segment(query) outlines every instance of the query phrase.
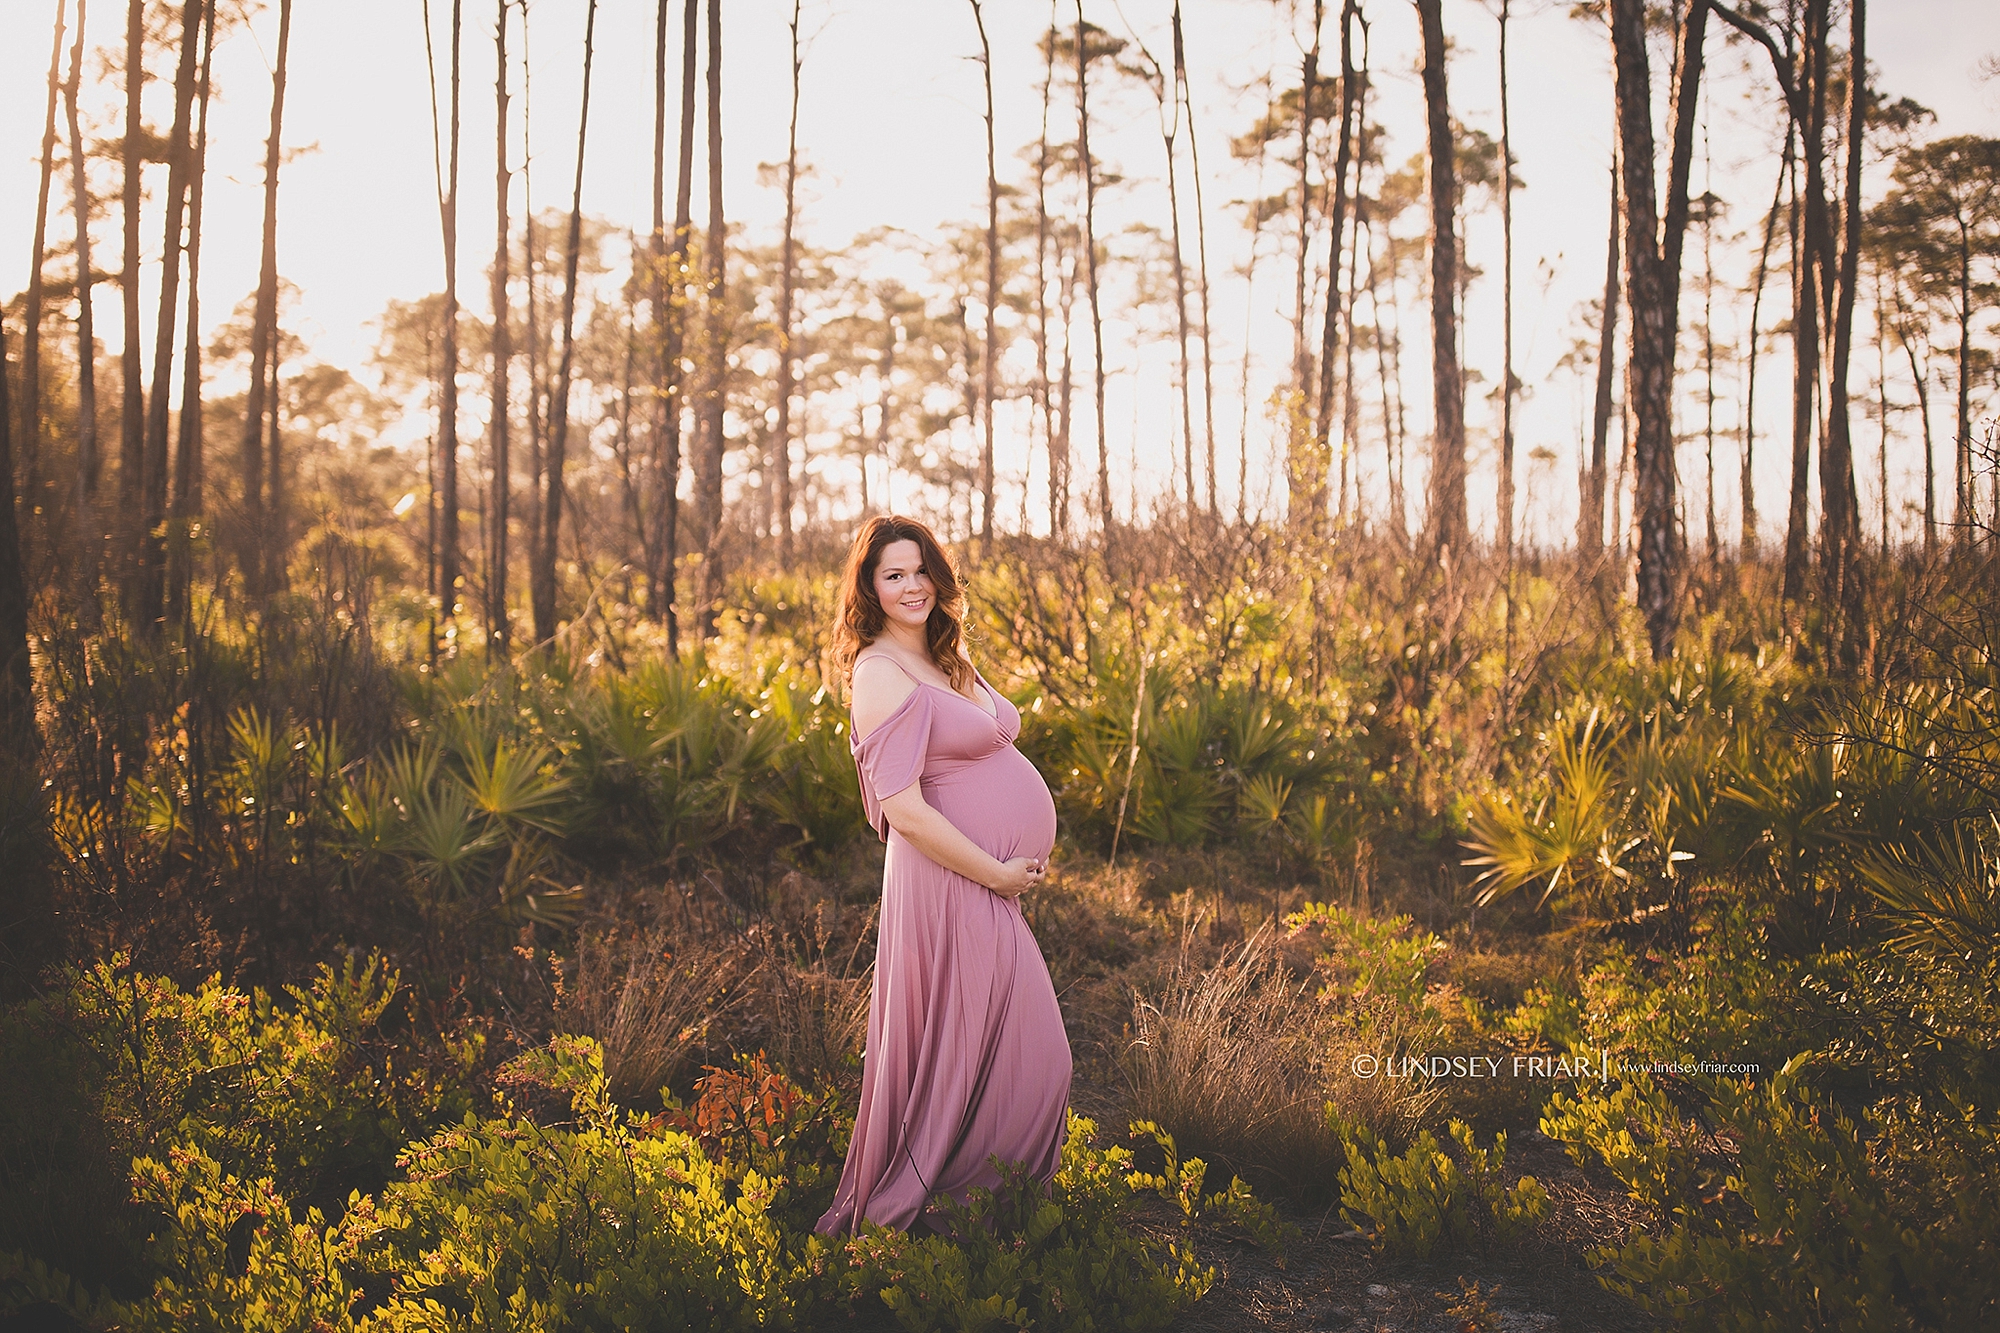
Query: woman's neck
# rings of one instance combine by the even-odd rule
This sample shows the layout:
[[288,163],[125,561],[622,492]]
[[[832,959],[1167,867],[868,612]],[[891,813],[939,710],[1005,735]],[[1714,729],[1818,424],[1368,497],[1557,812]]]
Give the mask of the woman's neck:
[[881,639],[887,641],[905,653],[923,660],[929,660],[931,656],[925,628],[907,626],[891,622],[885,626]]

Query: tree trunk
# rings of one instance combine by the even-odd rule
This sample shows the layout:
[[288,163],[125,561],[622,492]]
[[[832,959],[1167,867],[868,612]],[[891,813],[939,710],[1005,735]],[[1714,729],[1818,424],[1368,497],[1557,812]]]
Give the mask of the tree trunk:
[[45,121],[40,160],[30,276],[26,297],[22,366],[22,399],[20,441],[23,493],[31,513],[40,490],[41,398],[40,344],[44,301],[44,266],[47,216],[51,191],[63,38],[65,30],[66,0],[58,0],[48,78]]
[[[883,458],[885,473],[883,512],[890,512],[893,497],[892,476],[893,465],[890,454],[893,386],[898,338],[898,329],[894,313],[884,300],[884,326],[885,342],[880,371],[881,388],[879,397],[876,448]],[[863,470],[865,483],[866,462],[864,457]],[[866,498],[864,493],[864,512],[866,508]]]
[[1686,220],[1695,108],[1699,94],[1707,0],[1693,0],[1682,24],[1679,69],[1675,83],[1673,141],[1664,219],[1656,220],[1653,174],[1654,148],[1650,116],[1650,85],[1643,5],[1640,0],[1612,0],[1610,19],[1615,58],[1623,189],[1626,206],[1627,288],[1632,317],[1631,349],[1628,362],[1628,401],[1635,418],[1634,457],[1638,482],[1635,506],[1639,529],[1639,602],[1655,661],[1670,655],[1679,617],[1676,586],[1679,556],[1675,524],[1675,472],[1672,403],[1680,261]]
[[704,542],[701,576],[700,634],[704,639],[712,634],[727,574],[722,564],[723,540],[723,471],[726,448],[724,432],[727,383],[726,312],[726,230],[722,185],[723,157],[721,82],[722,75],[721,0],[709,0],[707,11],[707,154],[708,196],[706,324],[707,379],[701,436],[700,505]]
[[156,321],[153,372],[143,443],[142,499],[137,549],[139,558],[137,597],[132,618],[143,634],[157,633],[164,612],[165,528],[169,470],[168,430],[182,241],[192,152],[189,140],[196,81],[197,54],[203,22],[204,0],[186,0],[183,8],[181,46],[175,78],[175,110],[169,142],[170,162],[158,313]]
[[1819,251],[1820,230],[1813,215],[1824,206],[1823,161],[1829,0],[1806,0],[1801,58],[1804,72],[1801,154],[1805,170],[1803,201],[1805,216],[1795,263],[1794,368],[1791,489],[1786,540],[1783,593],[1786,602],[1797,602],[1805,596],[1810,556],[1808,496],[1815,403],[1821,347],[1821,283],[1826,273]]
[[1508,619],[1512,623],[1512,571],[1514,551],[1515,486],[1515,444],[1513,413],[1516,388],[1513,349],[1513,238],[1511,198],[1514,187],[1510,134],[1507,41],[1510,12],[1509,0],[1501,0],[1499,15],[1499,98],[1501,131],[1500,150],[1502,165],[1501,212],[1503,243],[1503,351],[1501,453],[1497,503],[1498,542],[1508,575]]
[[1047,184],[1049,157],[1048,123],[1051,105],[1057,40],[1056,0],[1051,0],[1050,24],[1044,40],[1045,67],[1036,167],[1036,321],[1037,391],[1048,458],[1048,493],[1050,536],[1060,542],[1067,535],[1066,459],[1059,458],[1059,440],[1049,372],[1048,250],[1050,241]]
[[1618,162],[1614,148],[1610,189],[1611,211],[1607,245],[1606,277],[1601,310],[1593,411],[1590,461],[1584,473],[1577,550],[1587,568],[1602,553],[1604,536],[1608,435],[1613,409],[1616,344],[1620,291],[1621,229],[1622,225]]
[[26,585],[17,519],[10,407],[7,398],[6,334],[4,320],[0,317],[0,738],[10,756],[25,755],[36,749],[36,727],[28,637]]
[[[796,277],[796,219],[797,147],[801,54],[799,38],[801,0],[795,0],[790,23],[791,45],[791,99],[785,181],[785,214],[783,228],[778,342],[779,374],[776,432],[771,445],[774,457],[774,501],[778,522],[779,556],[781,566],[789,570],[794,558],[791,439],[792,435],[791,408],[796,386],[793,307]],[[991,427],[989,419],[985,470],[986,502],[991,507]],[[991,99],[990,71],[988,82],[989,177],[990,185]],[[991,371],[990,360],[987,385],[987,410],[990,419]],[[991,337],[991,313],[989,309],[989,342]]]
[[1169,203],[1171,258],[1175,303],[1177,352],[1177,385],[1180,408],[1185,513],[1192,515],[1196,505],[1195,461],[1192,419],[1192,385],[1187,280],[1179,206],[1177,148],[1179,121],[1183,102],[1181,53],[1176,49],[1171,100],[1164,79],[1155,64],[1153,70],[1165,154]]
[[[686,330],[685,263],[691,235],[692,178],[699,29],[699,0],[685,0],[683,11],[680,123],[678,146],[676,212],[668,262],[654,283],[655,320],[663,320],[654,422],[663,446],[659,547],[661,564],[655,576],[654,595],[658,615],[665,621],[670,655],[679,653],[679,618],[676,585],[680,516],[678,491],[682,450],[682,411],[685,398],[682,364]],[[660,0],[657,74],[654,213],[656,234],[664,221],[664,59],[667,0]],[[668,294],[667,275],[672,274],[673,294]]]
[[1307,337],[1310,212],[1311,115],[1316,93],[1318,57],[1324,7],[1324,0],[1313,0],[1311,40],[1307,45],[1302,64],[1302,79],[1299,113],[1298,182],[1298,256],[1296,265],[1293,370],[1293,391],[1304,400],[1310,390]]
[[1096,175],[1089,144],[1089,119],[1087,99],[1087,25],[1083,15],[1082,0],[1077,0],[1075,55],[1078,92],[1078,149],[1084,185],[1085,223],[1082,241],[1086,264],[1086,286],[1092,326],[1095,391],[1094,398],[1098,470],[1097,501],[1100,530],[1108,547],[1113,530],[1108,461],[1108,433],[1106,425],[1106,374],[1094,214]]
[[1888,327],[1887,306],[1884,296],[1884,276],[1880,264],[1875,267],[1875,290],[1872,301],[1876,321],[1875,340],[1878,357],[1877,390],[1878,394],[1877,409],[1879,433],[1878,465],[1878,493],[1880,520],[1880,554],[1886,564],[1890,553],[1889,478],[1890,405],[1887,393],[1887,353]]
[[1828,417],[1821,461],[1822,515],[1822,580],[1828,608],[1837,611],[1842,629],[1837,639],[1839,659],[1850,668],[1857,663],[1860,639],[1863,634],[1859,510],[1853,459],[1848,382],[1862,228],[1861,179],[1867,103],[1866,34],[1866,0],[1850,0],[1850,45],[1848,150],[1843,193],[1843,232],[1836,279],[1831,357],[1828,369]]
[[588,115],[593,61],[596,0],[589,0],[586,10],[582,87],[572,200],[565,247],[565,273],[561,320],[562,343],[555,387],[551,393],[544,500],[543,534],[531,580],[532,611],[538,644],[552,645],[557,630],[556,567],[563,502],[569,403],[574,357],[574,323],[581,240],[581,192],[586,154]]
[[1426,99],[1430,174],[1434,432],[1428,527],[1432,549],[1463,557],[1467,538],[1466,451],[1462,376],[1458,356],[1458,318],[1459,258],[1455,226],[1457,194],[1454,138],[1448,102],[1445,42],[1441,17],[1441,0],[1417,0],[1422,30],[1424,58],[1422,75]]
[[1074,405],[1074,307],[1077,270],[1076,257],[1072,251],[1062,266],[1060,307],[1063,341],[1063,354],[1059,383],[1056,445],[1051,484],[1055,494],[1053,498],[1060,521],[1059,538],[1065,539],[1069,536]]
[[261,265],[252,329],[250,381],[246,398],[240,460],[243,518],[238,536],[239,564],[247,594],[257,599],[270,589],[270,567],[266,562],[267,524],[265,501],[263,434],[268,380],[275,357],[277,289],[276,230],[281,137],[292,0],[280,0],[280,28],[274,72],[270,130],[266,148]]
[[1931,420],[1929,415],[1928,366],[1920,363],[1910,333],[1910,313],[1902,303],[1902,288],[1900,282],[1896,285],[1897,317],[1894,325],[1900,345],[1908,362],[1917,397],[1924,453],[1924,549],[1927,556],[1934,552],[1936,544],[1936,469]]
[[1792,170],[1796,121],[1788,115],[1779,173],[1765,227],[1754,280],[1746,374],[1742,456],[1740,462],[1740,547],[1742,558],[1749,559],[1756,555],[1759,543],[1753,467],[1754,461],[1756,367],[1759,349],[1758,336],[1762,297],[1768,268],[1768,261],[1787,180]]
[[1357,228],[1365,226],[1368,232],[1369,260],[1367,271],[1367,289],[1370,305],[1383,426],[1385,477],[1389,492],[1390,536],[1399,546],[1407,536],[1406,498],[1398,459],[1399,443],[1393,399],[1394,374],[1390,364],[1391,333],[1382,320],[1382,308],[1374,245],[1374,224],[1365,190],[1357,193]]
[[101,537],[95,513],[101,469],[95,386],[96,359],[93,311],[93,276],[89,227],[90,207],[85,150],[78,110],[87,0],[78,0],[75,40],[71,48],[64,98],[70,145],[76,266],[78,369],[76,518],[79,554],[88,580],[96,566]]
[[1206,246],[1205,209],[1194,113],[1186,70],[1185,48],[1180,0],[1175,0],[1171,18],[1174,48],[1175,81],[1187,119],[1192,176],[1195,198],[1197,244],[1197,277],[1202,355],[1206,496],[1207,510],[1211,521],[1218,515],[1212,349],[1210,318],[1209,276]]
[[508,0],[496,0],[496,100],[495,169],[496,235],[491,277],[491,300],[493,311],[489,436],[490,496],[483,524],[486,530],[486,615],[489,658],[504,658],[508,652],[509,624],[507,594],[509,552],[510,474],[510,374],[512,355],[509,276],[511,241],[510,194],[511,175],[507,163],[508,93],[506,38]]
[[998,352],[996,318],[999,295],[999,194],[990,44],[983,21],[979,0],[970,0],[980,38],[984,89],[987,157],[987,261],[980,415],[983,431],[979,479],[982,506],[979,533],[983,549],[990,548],[993,537],[993,512],[995,501],[995,432],[994,411]]
[[[1347,258],[1348,278],[1345,290],[1342,338],[1342,440],[1340,452],[1339,519],[1343,529],[1358,519],[1361,506],[1361,492],[1357,453],[1359,434],[1359,396],[1355,378],[1356,351],[1354,330],[1362,250],[1357,197],[1355,224]],[[1365,160],[1367,142],[1365,105],[1357,110],[1360,123],[1358,156]],[[1358,197],[1360,182],[1360,165],[1356,165],[1356,193]]]
[[138,535],[133,521],[141,516],[145,433],[139,278],[140,266],[141,188],[145,138],[142,119],[144,28],[144,0],[128,0],[125,63],[125,132],[121,148],[123,171],[123,259],[121,279],[124,343],[121,359],[121,419],[118,530],[118,582],[129,600],[131,593],[131,563]]
[[1969,230],[1961,213],[1959,224],[1958,285],[1957,403],[1955,441],[1955,499],[1953,521],[1955,543],[1969,543],[1977,517],[1974,492],[1970,398],[1970,268],[1972,252]]
[[[1326,290],[1326,305],[1322,331],[1314,421],[1314,457],[1316,466],[1324,470],[1330,462],[1334,375],[1339,343],[1339,319],[1342,306],[1340,276],[1350,198],[1348,174],[1354,160],[1358,82],[1352,56],[1352,27],[1359,14],[1358,0],[1346,0],[1341,15],[1341,112],[1334,173]],[[1313,497],[1313,529],[1323,531],[1326,509],[1325,473],[1321,470],[1318,494]]]
[[[459,507],[457,458],[458,368],[457,219],[460,139],[462,0],[453,0],[452,8],[448,162],[440,206],[445,279],[440,396],[437,592],[441,617],[450,622],[456,612],[460,567]],[[429,39],[428,1],[425,8],[427,47]]]
[[273,323],[268,392],[268,430],[266,450],[267,481],[266,486],[268,537],[264,554],[267,591],[279,591],[288,583],[289,534],[286,511],[286,493],[282,444],[282,402],[280,390],[280,372],[282,357],[282,331]]
[[[1707,554],[1712,569],[1720,560],[1716,489],[1715,445],[1716,435],[1716,353],[1713,320],[1715,273],[1712,254],[1713,202],[1706,205],[1703,221],[1704,274],[1703,279],[1703,350],[1705,381],[1704,418],[1706,529]],[[1705,160],[1705,176],[1709,175],[1709,165]]]
[[188,310],[183,348],[182,399],[176,430],[171,493],[169,497],[165,616],[170,623],[184,623],[189,612],[195,519],[204,509],[202,388],[203,382],[200,313],[200,261],[208,127],[217,0],[204,0],[203,11],[202,57],[197,94],[197,114],[188,189],[187,263],[188,267]]

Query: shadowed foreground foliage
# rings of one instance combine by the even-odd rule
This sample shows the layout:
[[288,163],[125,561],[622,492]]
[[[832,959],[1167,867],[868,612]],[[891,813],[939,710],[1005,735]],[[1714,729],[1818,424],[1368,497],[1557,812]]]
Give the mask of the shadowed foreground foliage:
[[[739,612],[704,649],[671,659],[616,605],[593,609],[566,648],[502,664],[396,662],[394,626],[284,604],[229,632],[152,645],[43,625],[37,651],[48,805],[16,798],[9,824],[39,826],[65,951],[3,1015],[0,1311],[59,1308],[86,1327],[667,1327],[892,1319],[907,1327],[1161,1327],[1210,1290],[1230,1236],[1297,1253],[1278,1201],[1415,1263],[1510,1255],[1590,1268],[1629,1305],[1690,1328],[1974,1327],[2000,1313],[2000,1067],[1994,685],[2000,630],[1982,563],[1881,571],[1882,627],[1859,671],[1816,665],[1813,627],[1766,615],[1757,568],[1697,591],[1713,610],[1657,665],[1597,621],[1593,584],[1556,567],[1517,580],[1511,633],[1500,584],[1418,575],[1385,547],[1319,561],[1245,534],[1203,540],[1157,530],[1127,547],[1116,584],[1098,561],[1034,547],[994,551],[973,571],[974,652],[1024,709],[1023,745],[1049,779],[1064,819],[1059,875],[1028,907],[1078,1052],[1078,1106],[1131,1132],[1113,1140],[1079,1117],[1049,1196],[1018,1179],[941,1214],[942,1234],[872,1232],[842,1246],[809,1235],[837,1175],[858,1082],[880,847],[861,820],[841,701],[819,676],[827,575],[739,583]],[[1562,1143],[1575,1181],[1521,1174],[1522,1144]]]

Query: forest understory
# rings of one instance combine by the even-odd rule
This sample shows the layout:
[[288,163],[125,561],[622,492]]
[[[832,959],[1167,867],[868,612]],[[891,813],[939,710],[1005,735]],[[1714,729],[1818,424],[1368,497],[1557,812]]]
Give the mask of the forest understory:
[[8,797],[13,907],[0,1163],[0,1308],[16,1327],[493,1327],[1318,1328],[1975,1327],[1992,1322],[2000,1128],[1993,1104],[1999,925],[1992,783],[2000,618],[1984,546],[1873,567],[1866,633],[1770,596],[1775,569],[1717,566],[1671,659],[1649,663],[1640,618],[1572,564],[1427,570],[1379,541],[1318,550],[1274,530],[1123,532],[1115,580],[1100,553],[1026,542],[974,553],[968,578],[971,650],[1026,718],[1021,745],[1052,786],[1062,826],[1053,881],[1023,903],[1057,986],[1077,1060],[1071,1140],[1053,1194],[1013,1180],[932,1235],[877,1232],[834,1248],[808,1234],[838,1175],[857,1087],[882,850],[863,820],[839,693],[822,680],[832,574],[739,576],[707,642],[675,656],[617,599],[574,607],[575,638],[502,663],[398,651],[421,626],[333,581],[191,641],[43,620],[36,631],[40,753]]

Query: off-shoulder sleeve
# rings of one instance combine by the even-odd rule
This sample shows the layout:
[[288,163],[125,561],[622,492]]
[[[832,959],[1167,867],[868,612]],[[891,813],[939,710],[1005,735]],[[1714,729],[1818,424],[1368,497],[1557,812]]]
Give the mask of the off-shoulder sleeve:
[[932,692],[918,686],[888,718],[853,747],[867,820],[885,842],[889,837],[889,825],[880,803],[916,783],[923,773],[933,710]]

